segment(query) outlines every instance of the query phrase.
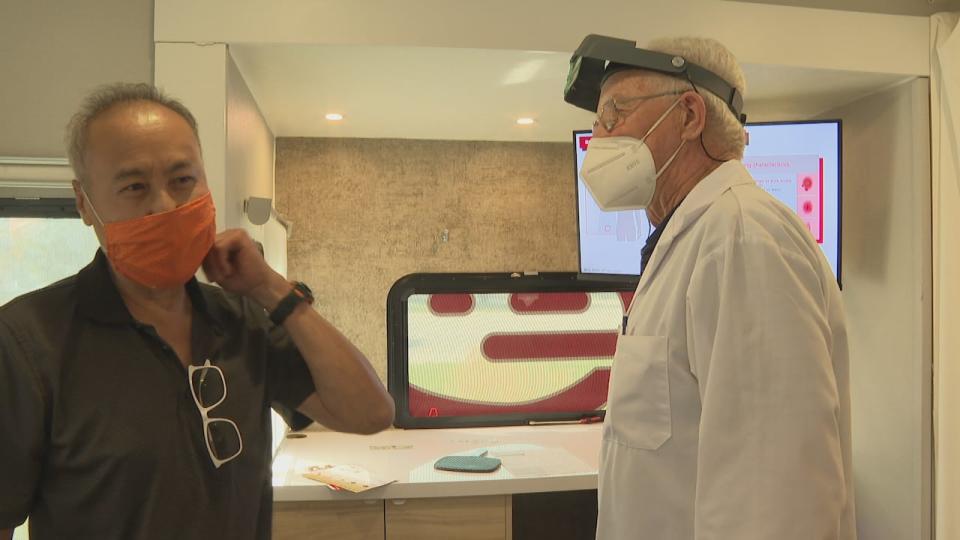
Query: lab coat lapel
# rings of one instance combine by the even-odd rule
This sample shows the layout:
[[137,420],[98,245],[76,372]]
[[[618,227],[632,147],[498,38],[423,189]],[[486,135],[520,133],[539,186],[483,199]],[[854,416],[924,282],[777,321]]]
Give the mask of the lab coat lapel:
[[709,207],[727,191],[737,185],[756,183],[740,161],[732,160],[724,163],[700,181],[687,196],[668,223],[639,282],[636,297],[642,293],[658,272],[662,262],[668,255],[676,238],[695,223],[697,219],[705,213]]

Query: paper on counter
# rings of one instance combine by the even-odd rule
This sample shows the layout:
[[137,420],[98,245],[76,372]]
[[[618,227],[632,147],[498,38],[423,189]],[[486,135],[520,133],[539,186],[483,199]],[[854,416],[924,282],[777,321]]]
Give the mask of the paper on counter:
[[491,450],[490,455],[501,459],[503,467],[509,471],[514,477],[521,478],[559,476],[579,474],[584,474],[590,472],[590,467],[581,460],[564,449],[558,448],[525,448],[521,453],[513,449],[506,449],[502,452]]
[[395,480],[382,480],[374,478],[369,471],[357,466],[349,465],[338,465],[327,464],[312,467],[304,474],[306,478],[326,484],[332,488],[345,490],[355,493],[359,493],[395,482]]

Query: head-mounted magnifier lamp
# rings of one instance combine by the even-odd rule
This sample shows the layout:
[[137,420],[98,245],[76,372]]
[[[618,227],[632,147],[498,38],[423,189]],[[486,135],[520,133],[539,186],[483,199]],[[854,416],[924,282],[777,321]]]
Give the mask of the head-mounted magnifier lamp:
[[585,38],[572,56],[564,93],[565,101],[583,109],[593,112],[597,110],[602,84],[613,73],[626,69],[645,69],[688,80],[697,88],[703,88],[720,97],[742,124],[746,122],[746,115],[742,114],[743,98],[739,91],[716,74],[679,56],[637,48],[636,42],[605,36],[591,34]]

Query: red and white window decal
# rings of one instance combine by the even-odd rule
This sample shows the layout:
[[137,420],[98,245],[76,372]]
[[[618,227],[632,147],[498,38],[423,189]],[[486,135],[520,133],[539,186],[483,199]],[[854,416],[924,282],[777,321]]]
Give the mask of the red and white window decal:
[[414,417],[493,415],[508,413],[580,412],[601,409],[605,405],[612,361],[623,315],[634,294],[613,292],[575,293],[522,293],[413,295],[408,300],[408,336],[409,414]]

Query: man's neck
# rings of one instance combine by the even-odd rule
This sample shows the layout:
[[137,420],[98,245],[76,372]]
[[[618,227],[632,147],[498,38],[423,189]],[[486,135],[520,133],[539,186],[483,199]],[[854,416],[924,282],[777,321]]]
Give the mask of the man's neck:
[[653,200],[646,210],[647,218],[655,227],[659,227],[667,215],[677,208],[698,183],[723,163],[711,159],[702,153],[695,153],[690,159],[682,160],[679,156],[658,181],[658,188]]
[[122,299],[130,312],[137,320],[155,325],[165,323],[188,314],[192,308],[189,297],[184,286],[179,286],[167,288],[151,288],[138,283],[124,276],[115,270],[111,263],[110,268],[112,276]]

